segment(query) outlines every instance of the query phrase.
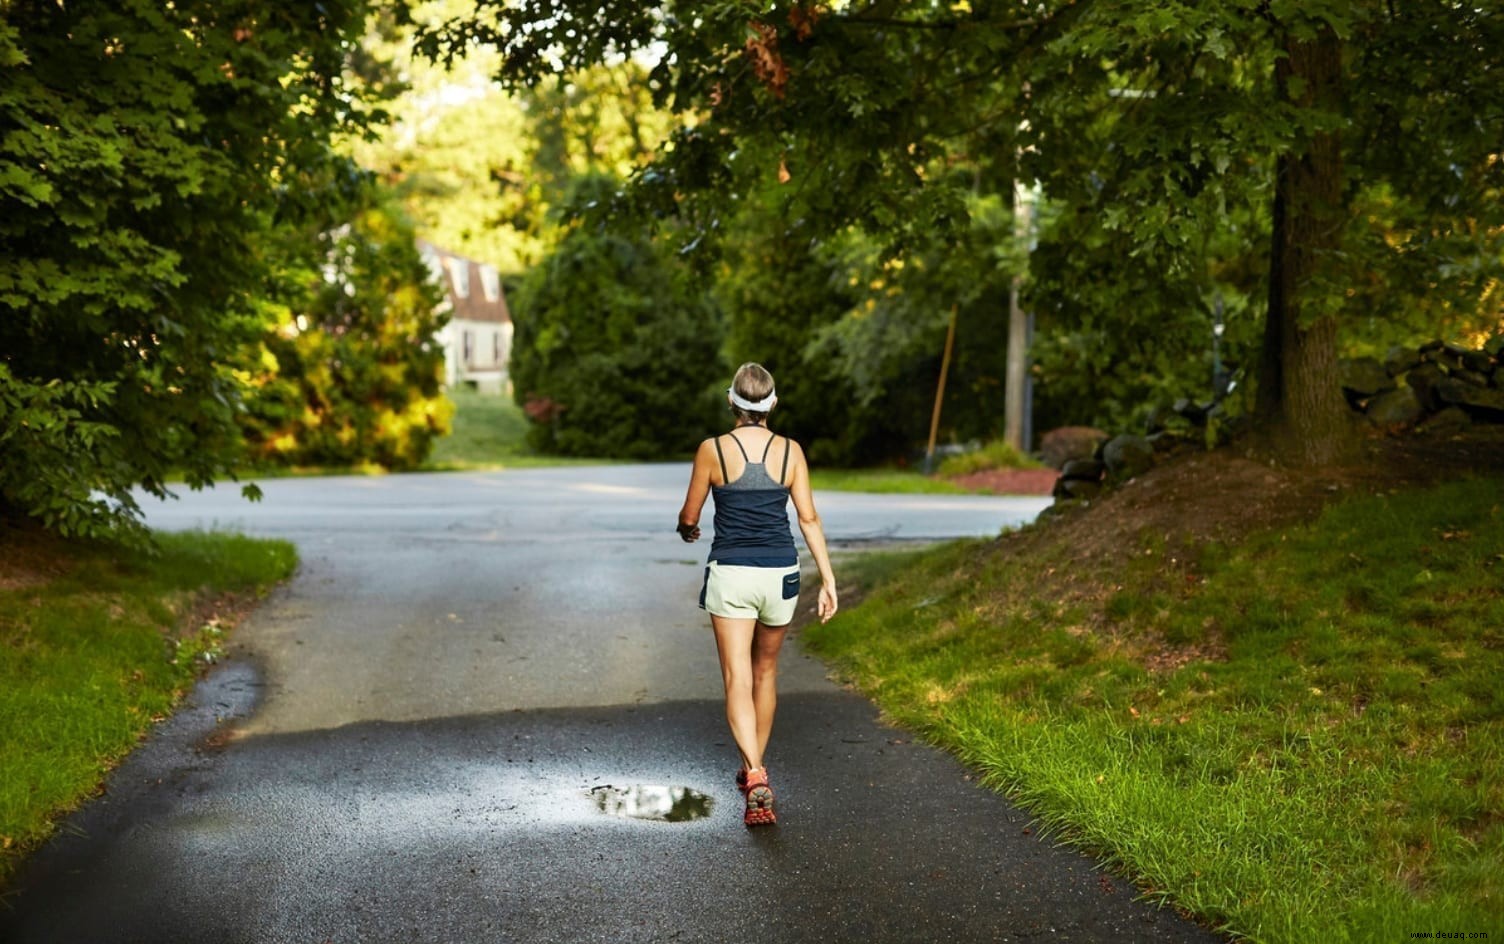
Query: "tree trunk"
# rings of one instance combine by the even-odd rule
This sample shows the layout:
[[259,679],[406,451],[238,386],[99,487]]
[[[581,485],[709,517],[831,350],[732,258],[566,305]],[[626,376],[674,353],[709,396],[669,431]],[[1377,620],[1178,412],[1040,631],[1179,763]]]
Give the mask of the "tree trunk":
[[[1314,465],[1341,459],[1356,443],[1355,425],[1339,387],[1337,356],[1337,310],[1341,297],[1335,288],[1336,266],[1347,208],[1343,205],[1343,167],[1340,139],[1335,130],[1314,131],[1303,145],[1277,157],[1267,317],[1255,415],[1277,452],[1295,462]],[[1337,112],[1341,87],[1341,42],[1329,28],[1322,27],[1309,41],[1286,35],[1285,56],[1276,62],[1275,77],[1280,99],[1304,109]]]

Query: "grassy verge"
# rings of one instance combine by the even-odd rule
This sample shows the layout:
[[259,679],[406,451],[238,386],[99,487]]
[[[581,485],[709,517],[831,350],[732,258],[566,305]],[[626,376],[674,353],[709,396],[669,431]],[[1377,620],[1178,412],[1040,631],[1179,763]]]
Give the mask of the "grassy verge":
[[[482,394],[464,388],[448,393],[455,405],[451,434],[437,441],[421,471],[432,472],[611,464],[622,460],[569,458],[536,454],[526,443],[527,419],[509,396]],[[852,491],[885,493],[972,494],[968,491],[944,479],[928,477],[916,470],[884,469],[833,470],[816,469],[811,480],[816,490]],[[379,466],[367,465],[349,468],[277,467],[244,470],[240,475],[244,479],[337,475],[386,474]],[[692,456],[687,455],[681,457],[687,467]]]
[[827,469],[813,468],[811,472],[811,486],[817,492],[826,490],[904,494],[971,494],[971,492],[943,479],[929,477],[918,471],[886,468],[868,469]]
[[1504,933],[1504,481],[1494,479],[1346,502],[1301,528],[1252,536],[1235,547],[1203,547],[1190,560],[1166,558],[1164,543],[1146,536],[1129,564],[1092,592],[1069,591],[1070,551],[1036,540],[1033,554],[1008,555],[1003,545],[972,542],[866,564],[864,603],[805,636],[816,650],[830,656],[894,719],[953,751],[1033,812],[1060,837],[1093,850],[1136,879],[1151,897],[1166,899],[1242,936],[1272,942],[1395,940],[1421,930]]
[[[0,581],[0,887],[4,886],[21,858],[48,838],[56,819],[95,793],[107,772],[178,702],[200,668],[215,658],[225,628],[250,600],[293,570],[297,558],[291,544],[218,533],[160,534],[161,555],[147,559],[106,548],[50,548],[43,567],[29,575],[5,568]],[[6,554],[19,554],[18,545],[10,545]]]
[[481,394],[467,389],[458,389],[449,394],[456,407],[449,435],[437,441],[429,458],[423,467],[425,471],[445,471],[599,464],[610,460],[575,459],[538,455],[526,444],[527,418],[509,396]]

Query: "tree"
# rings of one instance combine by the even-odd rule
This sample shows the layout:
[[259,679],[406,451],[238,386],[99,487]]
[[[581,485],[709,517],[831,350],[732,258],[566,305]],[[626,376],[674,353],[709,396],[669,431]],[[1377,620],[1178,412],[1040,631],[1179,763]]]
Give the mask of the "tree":
[[[423,464],[436,438],[447,433],[453,407],[440,391],[444,354],[436,336],[448,317],[437,312],[442,296],[417,249],[411,224],[379,193],[373,191],[344,224],[322,228],[317,238],[324,251],[322,266],[304,268],[262,339],[259,367],[246,377],[251,392],[240,418],[253,463],[344,466],[372,463],[390,469],[413,469]],[[295,269],[305,238],[295,233],[286,268]]]
[[[1485,194],[1498,187],[1497,141],[1483,116],[1500,114],[1499,60],[1504,24],[1497,12],[1447,2],[1404,8],[1377,3],[1265,4],[1217,3],[1085,8],[1067,25],[1057,48],[1070,52],[1057,63],[1048,52],[1034,57],[1029,113],[1044,150],[1090,148],[1092,175],[1074,174],[1075,188],[1048,153],[1033,162],[1050,193],[1073,192],[1077,204],[1136,234],[1137,253],[1164,258],[1164,270],[1196,271],[1195,250],[1225,219],[1259,203],[1269,207],[1264,286],[1267,300],[1255,419],[1280,449],[1298,460],[1320,462],[1341,455],[1348,440],[1349,413],[1338,392],[1335,368],[1343,331],[1359,327],[1366,313],[1350,301],[1372,272],[1412,267],[1420,245],[1451,238],[1455,255],[1433,255],[1426,266],[1443,281],[1460,281],[1441,274],[1463,259],[1489,253],[1487,232],[1502,221]],[[1357,237],[1367,221],[1354,211],[1382,188],[1429,208],[1423,226],[1429,238],[1362,243]],[[1439,62],[1466,63],[1459,81],[1438,74]],[[1093,177],[1105,183],[1096,195],[1085,193],[1080,181]],[[1114,95],[1118,104],[1098,108],[1093,95]],[[1427,141],[1425,148],[1394,141],[1402,126],[1408,142]],[[1395,87],[1424,90],[1414,97],[1394,96]],[[1497,275],[1499,258],[1495,235],[1490,268]]]
[[823,258],[776,213],[776,195],[753,190],[736,218],[728,224],[720,264],[714,272],[714,295],[725,317],[727,363],[761,362],[773,374],[780,397],[776,424],[779,431],[800,441],[812,462],[846,465],[875,450],[867,434],[871,427],[854,387],[834,358],[814,348],[812,339],[842,317],[854,304],[854,293],[843,283],[841,267],[833,260]]
[[[834,10],[806,3],[724,2],[651,8],[624,2],[509,6],[483,2],[478,18],[453,21],[425,41],[434,52],[480,41],[501,51],[500,80],[520,88],[610,57],[665,49],[653,74],[660,98],[687,118],[653,170],[636,178],[642,204],[712,232],[731,201],[736,154],[778,152],[760,172],[793,178],[788,212],[814,236],[859,227],[896,250],[949,241],[963,228],[967,187],[998,195],[1016,179],[1038,179],[1063,220],[1099,235],[1082,248],[1110,251],[1097,268],[1110,279],[1122,259],[1209,295],[1250,250],[1263,255],[1265,324],[1257,417],[1280,449],[1298,461],[1320,462],[1344,451],[1345,416],[1332,371],[1343,327],[1359,321],[1348,300],[1369,270],[1417,272],[1474,298],[1501,272],[1498,127],[1504,94],[1504,18],[1495,7],[1437,0],[1417,7],[1365,2],[1174,2],[1149,5],[1058,0],[1030,5],[853,3]],[[1353,213],[1383,191],[1396,196],[1413,227],[1384,242],[1356,238],[1367,222]],[[1266,221],[1223,256],[1230,221]],[[1048,312],[1052,274],[1035,270],[1034,303]],[[959,160],[978,169],[970,183],[943,172]]]
[[[577,220],[568,226],[552,253],[526,277],[515,300],[512,375],[516,398],[534,422],[528,437],[536,449],[557,454],[659,459],[692,451],[724,407],[714,390],[729,375],[719,356],[723,332],[718,314],[690,271],[643,233],[608,232]],[[592,176],[578,181],[575,205],[607,200],[619,184],[610,177]]]
[[178,473],[195,489],[234,469],[241,455],[234,415],[239,392],[233,368],[263,326],[254,297],[270,277],[256,248],[271,231],[331,199],[329,190],[304,190],[306,178],[337,188],[354,180],[329,145],[334,130],[360,126],[364,108],[341,78],[344,61],[364,22],[362,0],[327,0],[323,3],[114,0],[12,0],[0,7],[0,451],[0,507],[38,518],[61,533],[104,534],[135,522],[134,485],[164,497],[168,475]]

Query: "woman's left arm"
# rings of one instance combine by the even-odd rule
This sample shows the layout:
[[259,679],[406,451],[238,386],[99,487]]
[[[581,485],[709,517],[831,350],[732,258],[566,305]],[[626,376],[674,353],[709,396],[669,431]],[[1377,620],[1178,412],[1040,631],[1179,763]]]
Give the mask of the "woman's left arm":
[[678,517],[677,529],[682,539],[687,543],[697,540],[701,534],[698,523],[705,501],[708,496],[711,482],[711,470],[715,461],[713,456],[714,448],[712,441],[707,439],[700,446],[695,456],[686,497]]
[[838,598],[833,571],[830,562],[821,519],[815,507],[810,484],[808,466],[802,450],[797,443],[789,439],[787,447],[791,452],[790,492],[795,508],[799,525],[809,551],[814,558],[821,577],[821,586],[817,602],[817,613],[822,623],[834,616],[838,608]]

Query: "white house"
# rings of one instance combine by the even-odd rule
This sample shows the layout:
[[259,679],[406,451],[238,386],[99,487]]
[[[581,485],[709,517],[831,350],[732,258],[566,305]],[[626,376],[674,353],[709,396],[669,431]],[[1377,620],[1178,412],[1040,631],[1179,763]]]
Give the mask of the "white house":
[[509,392],[508,366],[513,330],[510,314],[497,271],[493,266],[462,257],[420,240],[418,247],[434,278],[444,291],[450,320],[438,336],[445,350],[445,383],[451,389],[467,386],[482,392],[499,394]]

